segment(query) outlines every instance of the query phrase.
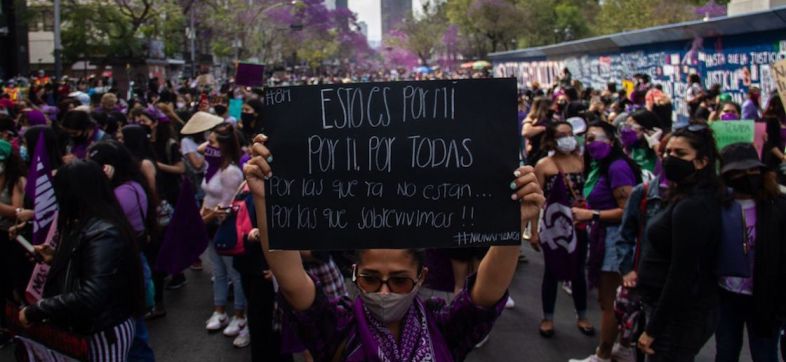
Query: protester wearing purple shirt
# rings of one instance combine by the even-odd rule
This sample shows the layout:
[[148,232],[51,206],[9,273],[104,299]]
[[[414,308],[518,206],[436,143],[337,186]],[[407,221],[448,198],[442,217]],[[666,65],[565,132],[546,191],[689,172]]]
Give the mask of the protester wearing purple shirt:
[[[268,159],[272,160],[272,155],[264,144],[266,136],[258,135],[251,149],[252,158],[244,167],[249,188],[253,195],[263,250],[271,271],[279,285],[280,292],[301,332],[300,336],[318,361],[462,361],[471,348],[487,335],[507,299],[507,289],[515,272],[520,246],[492,246],[481,262],[477,272],[449,306],[429,302],[423,303],[416,297],[428,271],[423,265],[423,252],[414,250],[372,249],[357,251],[358,262],[353,271],[353,279],[360,290],[359,297],[352,302],[347,298],[329,302],[316,282],[305,272],[299,251],[269,250],[264,183],[264,178],[272,173]],[[512,202],[519,202],[522,221],[537,216],[544,202],[543,193],[538,185],[532,167],[522,167],[515,171],[514,192],[511,196]]]
[[571,359],[570,362],[620,359],[612,354],[617,332],[617,323],[614,313],[614,302],[617,289],[621,283],[619,268],[620,263],[615,246],[625,205],[634,186],[641,182],[641,171],[638,165],[625,154],[614,126],[605,122],[595,122],[590,124],[586,135],[585,172],[589,172],[595,164],[598,169],[598,178],[587,198],[588,209],[573,207],[574,222],[590,222],[588,274],[589,288],[598,287],[598,295],[602,313],[599,344],[596,352],[584,359]]

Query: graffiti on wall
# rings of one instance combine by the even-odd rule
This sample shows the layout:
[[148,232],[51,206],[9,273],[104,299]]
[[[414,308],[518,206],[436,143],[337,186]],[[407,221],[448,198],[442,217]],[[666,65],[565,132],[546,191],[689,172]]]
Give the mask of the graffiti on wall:
[[609,82],[621,84],[623,80],[631,80],[635,74],[648,74],[654,83],[662,86],[665,93],[671,96],[675,109],[675,121],[687,122],[687,105],[684,99],[688,89],[687,78],[690,73],[698,73],[707,89],[714,84],[720,84],[724,92],[729,94],[735,102],[742,103],[749,88],[755,86],[762,90],[762,99],[767,99],[776,88],[771,73],[771,65],[781,59],[786,59],[786,35],[768,32],[707,39],[697,38],[682,42],[662,43],[621,49],[620,53],[610,54],[576,55],[558,59],[549,59],[494,62],[495,77],[516,77],[520,88],[528,87],[534,80],[545,86],[554,84],[561,69],[568,68],[575,79],[596,89],[604,89]]

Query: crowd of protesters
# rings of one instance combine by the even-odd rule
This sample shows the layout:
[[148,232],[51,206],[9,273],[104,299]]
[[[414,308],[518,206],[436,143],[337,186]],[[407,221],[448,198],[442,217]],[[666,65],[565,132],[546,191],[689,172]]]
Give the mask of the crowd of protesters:
[[[353,253],[269,250],[267,234],[264,181],[276,167],[265,144],[262,90],[222,84],[207,76],[175,84],[154,79],[121,95],[110,78],[54,81],[41,72],[24,88],[7,81],[0,96],[0,250],[4,332],[46,325],[86,338],[84,358],[93,361],[155,361],[146,325],[166,316],[165,290],[187,285],[184,269],[202,270],[202,251],[213,273],[213,311],[205,311],[207,331],[224,333],[238,349],[251,345],[252,360],[291,360],[294,352],[316,361],[460,361],[483,344],[501,312],[516,305],[507,292],[523,254],[517,245],[433,251],[369,249]],[[582,361],[692,361],[712,335],[716,340],[716,361],[738,361],[745,331],[753,361],[777,362],[786,318],[786,138],[786,114],[777,93],[765,101],[753,86],[744,104],[736,104],[718,86],[706,86],[693,74],[686,96],[691,122],[677,128],[671,98],[641,73],[630,95],[611,82],[604,90],[585,87],[565,69],[556,83],[545,87],[535,82],[518,92],[521,168],[511,171],[514,200],[520,201],[525,240],[546,259],[540,292],[543,316],[536,328],[545,340],[555,335],[555,304],[560,284],[572,294],[578,333],[599,339],[596,351]],[[43,178],[27,179],[40,164],[39,150],[45,151],[58,210],[48,241],[30,252],[14,241],[20,236],[31,238],[41,210],[36,204]],[[341,77],[303,77],[280,73],[269,77],[269,86],[403,80],[482,78],[486,72],[463,71],[447,73],[437,71],[430,74],[393,72]],[[744,119],[767,124],[761,151],[752,144],[731,144],[719,150],[710,124]],[[190,258],[172,254],[174,219],[191,211],[203,227],[205,246]],[[438,257],[448,261],[450,300],[420,299],[418,293],[424,286],[432,288],[430,266]],[[36,263],[49,265],[43,295],[31,302],[28,282],[37,269]],[[601,315],[597,332],[587,316],[589,290],[596,288]],[[250,218],[245,231],[224,222],[240,215]],[[239,118],[229,114],[231,99],[243,100]],[[560,253],[553,252],[558,240],[569,240],[571,246]],[[243,244],[230,247],[226,241],[241,236]]]

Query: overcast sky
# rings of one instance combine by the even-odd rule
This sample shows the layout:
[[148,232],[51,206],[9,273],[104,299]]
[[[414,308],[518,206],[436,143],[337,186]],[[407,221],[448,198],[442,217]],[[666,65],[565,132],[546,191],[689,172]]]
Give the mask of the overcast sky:
[[[364,21],[368,26],[368,38],[372,41],[377,41],[381,40],[381,26],[380,5],[380,1],[399,1],[397,0],[349,0],[348,5],[353,12],[357,13],[360,21]],[[413,9],[417,12],[420,8],[420,4],[422,0],[412,0]]]

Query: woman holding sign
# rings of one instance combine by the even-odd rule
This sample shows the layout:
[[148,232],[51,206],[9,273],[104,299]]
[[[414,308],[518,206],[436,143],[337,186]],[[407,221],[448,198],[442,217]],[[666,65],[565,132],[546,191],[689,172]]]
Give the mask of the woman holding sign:
[[[481,263],[476,275],[469,278],[467,286],[449,305],[424,304],[416,296],[428,271],[423,265],[423,252],[412,250],[372,249],[358,251],[358,263],[353,270],[353,279],[361,291],[360,296],[352,302],[348,297],[329,302],[320,288],[305,271],[299,251],[270,251],[267,231],[264,178],[271,175],[272,156],[265,145],[267,136],[258,135],[252,148],[252,158],[244,168],[249,187],[254,196],[261,241],[268,264],[279,285],[286,308],[290,310],[302,340],[318,361],[358,361],[375,360],[408,361],[415,360],[460,361],[488,334],[507,301],[507,290],[516,268],[519,251],[519,246],[492,246]],[[521,201],[521,220],[527,220],[537,216],[544,199],[531,167],[522,167],[514,172],[516,191],[510,198]]]

